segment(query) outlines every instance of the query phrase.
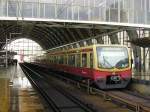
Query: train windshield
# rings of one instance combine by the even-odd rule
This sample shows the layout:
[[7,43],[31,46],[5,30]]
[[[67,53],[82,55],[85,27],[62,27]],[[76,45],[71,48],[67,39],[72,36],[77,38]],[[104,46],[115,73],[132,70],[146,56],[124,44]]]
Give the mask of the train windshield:
[[113,68],[121,69],[129,67],[129,58],[127,48],[123,47],[97,47],[97,52],[98,62],[98,66],[99,68],[108,69],[115,69]]

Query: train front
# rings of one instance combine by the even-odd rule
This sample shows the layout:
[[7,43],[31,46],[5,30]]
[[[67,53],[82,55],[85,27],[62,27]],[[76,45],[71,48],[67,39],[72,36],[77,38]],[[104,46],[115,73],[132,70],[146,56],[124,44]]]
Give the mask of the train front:
[[95,78],[95,81],[99,88],[104,89],[124,88],[127,86],[130,81],[131,77],[131,59],[127,47],[121,46],[97,46],[96,49],[96,61],[97,65],[96,70],[94,74]]

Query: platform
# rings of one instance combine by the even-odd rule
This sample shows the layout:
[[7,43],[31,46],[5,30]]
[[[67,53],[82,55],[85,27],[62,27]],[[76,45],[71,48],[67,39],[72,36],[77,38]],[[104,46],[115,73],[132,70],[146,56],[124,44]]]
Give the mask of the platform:
[[[3,68],[0,68],[0,112],[47,112],[45,104],[43,107],[43,102],[37,92],[33,89],[28,80],[25,76],[19,65],[15,66],[12,66],[7,69]],[[103,99],[94,96],[92,97],[95,97],[94,100],[90,99],[89,95],[85,95],[85,96],[81,93],[77,92],[77,90],[73,90],[71,91],[75,91],[82,96],[84,96],[83,102],[84,101],[92,102],[90,103],[92,104],[96,101],[98,105],[101,104],[101,108],[106,108],[106,105],[112,110],[107,110],[109,111],[113,110],[114,111],[125,111],[123,112],[129,111],[125,109],[121,110],[119,110],[123,108],[119,108],[115,105],[110,104],[112,103],[104,102],[108,104],[105,105],[102,104],[104,104]],[[145,89],[145,85],[143,88],[143,85],[139,84],[139,86],[136,85],[138,84],[132,84],[132,87],[130,88],[134,89],[134,87],[138,87],[141,91],[140,92],[145,94],[146,93],[142,92],[150,89]],[[146,92],[148,93],[150,92]],[[148,95],[150,94],[146,94]],[[98,109],[98,106],[97,107]]]
[[45,108],[41,102],[38,93],[36,93],[25,76],[21,69],[19,65],[17,66],[12,66],[7,69],[3,68],[0,68],[0,112],[45,112],[47,111],[43,109]]
[[144,73],[143,71],[140,72],[133,69],[132,78],[131,84],[130,84],[129,88],[133,90],[134,91],[138,92],[144,95],[150,96],[150,72],[148,68],[147,69]]

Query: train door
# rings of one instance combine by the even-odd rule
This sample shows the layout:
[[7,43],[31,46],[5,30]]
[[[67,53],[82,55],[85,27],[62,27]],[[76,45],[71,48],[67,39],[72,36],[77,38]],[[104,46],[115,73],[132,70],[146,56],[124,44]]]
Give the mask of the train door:
[[87,57],[87,61],[86,68],[87,76],[91,78],[92,78],[93,74],[92,76],[93,72],[93,52],[88,52],[86,53]]
[[68,54],[66,52],[64,55],[64,68],[63,66],[64,72],[66,72],[68,71]]
[[76,54],[76,58],[75,65],[77,68],[80,68],[80,62],[81,62],[80,58],[80,54],[78,54],[80,53]]
[[76,60],[75,58],[75,66],[77,75],[80,75],[81,71],[81,57],[80,53],[77,53],[75,56]]
[[82,71],[81,72],[82,76],[87,78],[88,76],[88,58],[87,60],[88,56],[87,53],[82,53],[82,58],[81,62],[83,63],[81,63],[82,67]]
[[88,52],[87,55],[87,67],[91,69],[93,69],[93,53],[92,52]]
[[88,68],[88,74],[91,79],[93,76],[93,52],[89,52],[88,55],[88,66],[89,70]]

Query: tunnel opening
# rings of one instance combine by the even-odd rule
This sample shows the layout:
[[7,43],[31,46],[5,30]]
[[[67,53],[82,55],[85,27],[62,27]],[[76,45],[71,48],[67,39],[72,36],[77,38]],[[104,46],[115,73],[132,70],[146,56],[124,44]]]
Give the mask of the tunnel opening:
[[12,58],[11,56],[12,59],[16,59],[19,61],[17,62],[22,62],[26,61],[27,62],[31,61],[31,59],[35,56],[40,55],[38,54],[43,54],[44,52],[42,47],[36,42],[30,39],[24,38],[19,38],[21,39],[17,39],[12,41],[11,42],[4,46],[4,49],[10,52],[12,52],[16,54],[16,56],[15,54]]

